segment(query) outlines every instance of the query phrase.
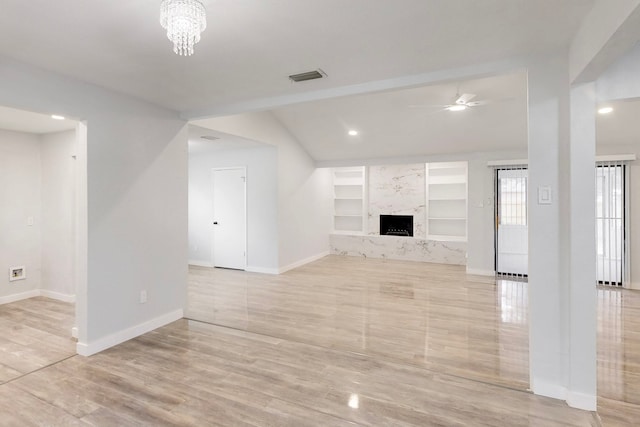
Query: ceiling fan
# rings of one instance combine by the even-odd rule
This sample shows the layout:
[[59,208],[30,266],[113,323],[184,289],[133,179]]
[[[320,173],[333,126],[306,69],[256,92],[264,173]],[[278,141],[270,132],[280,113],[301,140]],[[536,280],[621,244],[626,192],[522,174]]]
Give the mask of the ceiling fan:
[[463,111],[468,108],[472,108],[485,105],[490,101],[474,101],[477,95],[475,94],[464,93],[461,95],[457,93],[452,104],[442,105],[411,105],[410,108],[421,108],[430,107],[439,108],[443,111],[447,110],[456,112],[459,111]]

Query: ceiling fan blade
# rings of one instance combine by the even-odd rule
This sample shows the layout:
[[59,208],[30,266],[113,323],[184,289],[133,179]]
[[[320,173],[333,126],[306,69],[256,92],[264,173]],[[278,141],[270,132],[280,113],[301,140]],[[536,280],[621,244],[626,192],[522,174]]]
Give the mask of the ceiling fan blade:
[[417,105],[410,105],[407,107],[413,109],[420,108],[442,108],[446,107],[445,105],[437,104],[419,104]]
[[465,105],[469,105],[470,101],[478,95],[474,94],[468,94],[466,93],[461,95],[457,98],[455,102],[456,104]]

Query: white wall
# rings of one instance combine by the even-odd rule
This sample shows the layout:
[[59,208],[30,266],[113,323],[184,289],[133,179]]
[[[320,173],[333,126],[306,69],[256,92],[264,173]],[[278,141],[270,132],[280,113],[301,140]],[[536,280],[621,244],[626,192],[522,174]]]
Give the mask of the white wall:
[[76,131],[58,132],[41,136],[42,216],[42,279],[40,288],[51,296],[73,298],[75,294],[75,226],[76,161],[73,157],[76,153]]
[[194,124],[276,146],[278,155],[278,206],[279,266],[281,271],[308,259],[328,253],[329,247],[329,234],[331,227],[331,178],[329,169],[317,169],[313,160],[279,121],[269,112],[260,112],[195,121]]
[[520,151],[491,152],[475,153],[468,156],[468,222],[467,271],[472,274],[492,275],[495,271],[495,243],[494,239],[495,227],[495,192],[494,169],[487,166],[488,162],[494,160],[518,160],[527,158],[526,150]]
[[277,149],[271,145],[263,147],[190,153],[189,158],[189,263],[211,265],[212,257],[212,227],[213,209],[212,168],[243,166],[247,169],[247,270],[278,272],[278,195]]
[[[48,114],[55,113],[87,122],[86,142],[82,140],[78,148],[79,175],[87,174],[87,194],[78,193],[77,204],[86,217],[79,217],[78,245],[88,249],[79,260],[78,269],[81,273],[78,285],[76,312],[79,339],[78,350],[83,354],[90,354],[147,331],[181,316],[186,294],[187,256],[187,125],[176,113],[88,84],[6,58],[0,59],[0,105]],[[148,303],[139,304],[139,293],[143,289],[148,291]]]
[[[37,135],[32,134],[0,130],[0,203],[2,207],[0,211],[0,301],[10,301],[8,296],[39,289],[41,282],[41,179],[40,142]],[[10,266],[26,266],[28,279],[9,282],[8,271]],[[33,217],[34,221],[33,227],[27,224],[27,217]]]
[[[640,80],[637,75],[640,71],[640,43],[609,68],[596,82],[597,99],[601,102],[612,100],[635,99],[640,98]],[[629,202],[630,216],[629,220],[630,248],[631,282],[630,287],[634,289],[640,289],[640,214],[640,165],[640,161],[630,162],[629,169]],[[613,154],[636,154],[640,159],[640,134],[632,140],[624,141],[624,144],[616,145],[611,145],[606,141],[597,141],[596,151],[598,155]]]

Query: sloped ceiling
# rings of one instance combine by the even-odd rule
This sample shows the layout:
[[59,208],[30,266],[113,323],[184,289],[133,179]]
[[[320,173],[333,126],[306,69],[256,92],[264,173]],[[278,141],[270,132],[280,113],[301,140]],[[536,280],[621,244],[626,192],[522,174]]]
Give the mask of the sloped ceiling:
[[[215,108],[245,101],[355,84],[508,58],[512,56],[566,49],[582,19],[592,6],[593,0],[221,0],[204,0],[208,13],[208,25],[193,57],[176,56],[159,23],[159,0],[112,0],[108,1],[50,0],[3,0],[0,15],[0,56],[10,57],[143,99],[179,111]],[[330,76],[323,80],[294,85],[288,81],[289,74],[321,68]]]

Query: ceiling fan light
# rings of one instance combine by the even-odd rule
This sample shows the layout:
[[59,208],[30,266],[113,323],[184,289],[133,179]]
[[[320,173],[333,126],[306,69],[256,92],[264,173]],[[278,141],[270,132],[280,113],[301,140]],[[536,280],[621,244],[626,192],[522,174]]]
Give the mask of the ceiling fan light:
[[447,110],[455,112],[467,110],[467,106],[463,104],[455,104],[457,105],[452,105],[448,107],[447,106]]

